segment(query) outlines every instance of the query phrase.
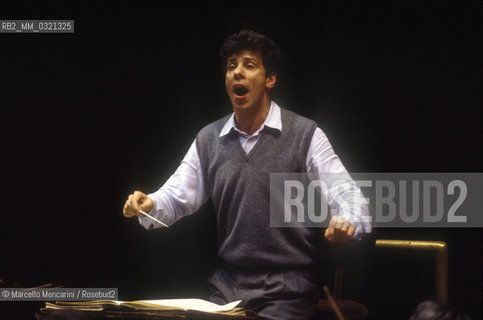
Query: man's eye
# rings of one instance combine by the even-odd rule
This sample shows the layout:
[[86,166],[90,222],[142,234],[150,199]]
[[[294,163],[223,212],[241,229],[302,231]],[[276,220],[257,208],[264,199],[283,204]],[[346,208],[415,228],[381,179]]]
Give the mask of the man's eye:
[[237,67],[233,64],[229,64],[227,68],[229,70],[233,70]]
[[247,64],[246,67],[248,69],[254,69],[255,67],[255,65],[251,64]]

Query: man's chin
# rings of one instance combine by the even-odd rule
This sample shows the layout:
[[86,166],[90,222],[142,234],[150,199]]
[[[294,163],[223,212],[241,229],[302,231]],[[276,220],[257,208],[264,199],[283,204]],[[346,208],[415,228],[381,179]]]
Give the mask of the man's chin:
[[241,102],[239,101],[235,101],[232,103],[234,110],[240,110],[240,111],[253,109],[252,107],[248,102],[248,101]]

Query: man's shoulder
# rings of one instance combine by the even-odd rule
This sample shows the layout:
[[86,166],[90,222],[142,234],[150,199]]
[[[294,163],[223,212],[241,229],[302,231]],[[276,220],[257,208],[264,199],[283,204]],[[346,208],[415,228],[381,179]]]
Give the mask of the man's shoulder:
[[214,134],[218,136],[226,123],[229,119],[231,115],[232,114],[229,114],[217,120],[210,123],[205,126],[198,132],[197,137],[203,137],[208,135],[212,135]]
[[281,113],[282,122],[286,124],[290,124],[295,127],[304,128],[310,128],[314,127],[314,131],[317,126],[317,125],[315,121],[299,114],[287,109],[283,108],[280,107]]

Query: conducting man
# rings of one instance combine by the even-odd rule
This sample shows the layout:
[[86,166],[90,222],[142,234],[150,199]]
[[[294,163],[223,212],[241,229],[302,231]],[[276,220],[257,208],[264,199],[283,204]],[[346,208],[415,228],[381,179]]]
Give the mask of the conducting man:
[[[322,130],[312,121],[280,107],[271,99],[270,94],[277,81],[279,61],[279,50],[273,41],[264,35],[245,30],[231,36],[222,44],[221,55],[225,68],[225,87],[233,108],[233,113],[204,127],[198,134],[177,170],[157,192],[147,195],[139,190],[131,194],[125,204],[123,211],[125,217],[138,216],[141,224],[148,229],[153,227],[153,221],[139,215],[142,210],[170,225],[179,219],[196,211],[209,199],[213,202],[217,217],[218,254],[221,264],[209,281],[213,293],[210,299],[219,304],[241,299],[246,307],[256,311],[264,319],[308,319],[314,311],[317,279],[311,270],[319,254],[317,245],[322,236],[322,228],[270,228],[269,185],[271,172],[347,173]],[[330,205],[336,209],[338,218],[333,218],[325,232],[325,237],[331,241],[345,241],[371,231],[371,227],[363,218],[367,213],[367,205],[361,200],[359,206],[345,206],[329,201]],[[362,198],[360,190],[353,186],[343,192],[351,198]]]

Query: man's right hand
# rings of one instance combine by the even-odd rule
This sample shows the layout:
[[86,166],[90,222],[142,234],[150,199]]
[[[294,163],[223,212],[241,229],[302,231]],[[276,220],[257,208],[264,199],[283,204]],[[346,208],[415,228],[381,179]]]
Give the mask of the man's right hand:
[[142,214],[138,211],[141,210],[145,212],[149,212],[153,209],[154,205],[153,201],[145,194],[140,191],[136,191],[130,195],[126,201],[123,209],[123,213],[124,217],[130,217],[139,216]]

